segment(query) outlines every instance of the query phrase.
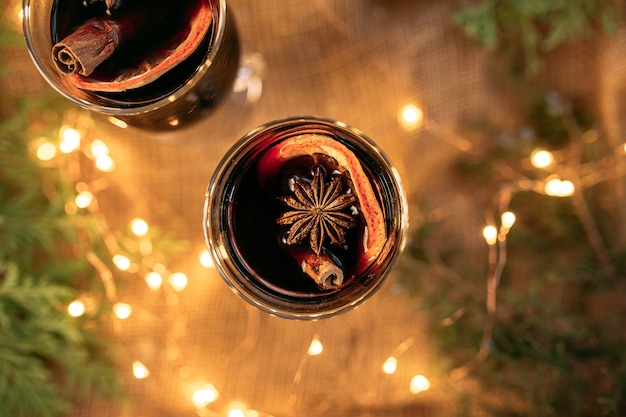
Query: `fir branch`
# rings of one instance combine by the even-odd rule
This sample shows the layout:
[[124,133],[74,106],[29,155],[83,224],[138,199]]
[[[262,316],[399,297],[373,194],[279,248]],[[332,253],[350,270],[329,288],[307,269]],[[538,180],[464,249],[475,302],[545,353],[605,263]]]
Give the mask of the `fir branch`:
[[[617,213],[624,204],[617,193],[609,192],[615,179],[623,179],[625,174],[611,158],[624,158],[623,153],[616,153],[596,125],[574,105],[551,93],[533,104],[527,124],[518,134],[507,134],[511,140],[497,141],[502,133],[492,127],[485,129],[483,153],[467,152],[459,161],[459,182],[472,191],[472,199],[478,203],[477,213],[486,211],[496,219],[490,221],[495,225],[500,213],[508,209],[516,214],[516,224],[489,249],[491,256],[489,265],[473,262],[480,253],[473,247],[458,247],[460,240],[445,238],[448,218],[420,218],[424,223],[416,232],[400,265],[400,278],[423,308],[443,354],[451,360],[451,369],[462,369],[464,375],[480,383],[482,391],[494,394],[473,396],[480,407],[476,415],[584,416],[588,415],[621,416],[626,412],[626,337],[623,332],[626,265],[626,247],[621,243],[621,233],[626,227]],[[571,178],[575,186],[574,196],[550,196],[543,188],[551,174]],[[528,162],[531,150],[547,147],[561,157],[547,170],[533,169]],[[476,285],[484,285],[488,275],[489,291],[475,292]],[[466,284],[460,286],[448,278],[451,274],[460,278]],[[473,410],[460,410],[459,415],[475,415]],[[504,200],[497,192],[508,188]]]
[[489,50],[498,50],[506,55],[511,69],[515,72],[519,70],[526,75],[535,75],[542,67],[542,54],[553,50],[564,43],[586,38],[598,33],[613,34],[618,23],[622,18],[621,1],[604,0],[479,0],[477,1],[461,1],[458,9],[453,18],[453,22],[464,31],[467,36]]

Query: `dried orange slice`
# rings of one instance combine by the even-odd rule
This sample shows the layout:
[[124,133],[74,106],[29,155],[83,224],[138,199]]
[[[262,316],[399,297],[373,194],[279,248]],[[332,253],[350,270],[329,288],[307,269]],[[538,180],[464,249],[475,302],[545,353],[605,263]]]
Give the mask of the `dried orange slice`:
[[200,0],[195,2],[194,6],[189,15],[187,26],[179,35],[156,48],[154,52],[143,58],[139,64],[131,68],[126,68],[114,74],[110,74],[104,71],[95,71],[88,76],[73,73],[68,75],[70,82],[78,88],[89,91],[106,92],[121,92],[142,87],[156,80],[163,75],[185,60],[197,49],[204,39],[211,25],[213,18],[212,8],[208,0]]
[[340,168],[348,172],[352,180],[354,191],[366,224],[366,232],[363,239],[363,250],[367,262],[373,262],[382,252],[387,236],[385,222],[381,206],[377,199],[366,173],[356,155],[341,143],[327,136],[313,133],[294,136],[287,139],[269,149],[262,157],[258,165],[260,178],[270,178],[278,169],[280,165],[288,160],[301,156],[313,155],[317,153],[328,155],[336,160]]

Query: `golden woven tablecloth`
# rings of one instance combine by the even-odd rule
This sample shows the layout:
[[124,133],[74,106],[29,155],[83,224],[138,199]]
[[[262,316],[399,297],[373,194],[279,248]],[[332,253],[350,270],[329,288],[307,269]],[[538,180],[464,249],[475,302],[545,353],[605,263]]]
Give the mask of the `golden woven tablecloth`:
[[[74,411],[70,416],[160,417],[197,415],[190,397],[191,384],[205,381],[215,385],[221,396],[209,409],[221,412],[233,401],[243,401],[248,407],[273,416],[445,416],[454,406],[438,384],[446,358],[440,357],[427,333],[414,300],[405,295],[392,276],[377,294],[353,312],[317,322],[299,322],[272,317],[252,308],[231,292],[214,269],[207,269],[198,264],[198,254],[203,247],[202,212],[205,189],[220,158],[235,140],[262,123],[292,115],[317,115],[337,119],[359,128],[376,141],[396,165],[405,185],[411,207],[421,200],[449,204],[462,227],[454,239],[481,233],[483,214],[472,206],[471,190],[460,189],[446,177],[447,164],[458,152],[456,144],[442,138],[441,132],[455,132],[462,121],[487,118],[504,126],[515,126],[519,110],[514,93],[497,73],[496,56],[475,46],[450,21],[456,2],[409,0],[290,0],[272,1],[230,0],[227,5],[235,15],[245,53],[259,53],[265,64],[261,99],[249,104],[241,94],[232,94],[216,112],[187,130],[165,135],[112,127],[101,133],[118,167],[110,176],[113,183],[123,187],[124,193],[104,195],[99,202],[113,227],[122,227],[131,218],[139,215],[168,234],[192,242],[187,253],[175,261],[175,268],[188,274],[189,284],[176,306],[139,286],[129,285],[121,290],[124,301],[150,310],[144,314],[139,308],[122,324],[120,370],[125,377],[126,401],[96,401]],[[548,56],[545,69],[535,83],[589,101],[615,135],[620,132],[626,69],[623,61],[626,33],[619,33],[609,39],[595,39],[561,48]],[[13,59],[11,83],[4,82],[4,88],[35,95],[48,88],[26,55],[19,52]],[[398,112],[408,102],[419,106],[436,132],[425,127],[408,131],[398,121]],[[419,373],[430,378],[431,390],[417,395],[409,393],[410,378]],[[398,355],[398,372],[388,376],[380,370],[385,358],[403,349],[405,340],[407,348]],[[138,359],[152,371],[149,379],[133,379],[130,366]],[[315,335],[325,346],[320,356],[307,356],[307,348]],[[415,280],[428,280],[429,276],[415,276]]]

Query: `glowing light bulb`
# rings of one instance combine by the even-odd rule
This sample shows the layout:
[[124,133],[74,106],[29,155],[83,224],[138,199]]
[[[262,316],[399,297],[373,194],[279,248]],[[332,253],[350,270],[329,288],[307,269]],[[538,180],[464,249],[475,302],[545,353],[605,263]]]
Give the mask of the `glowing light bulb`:
[[146,283],[151,290],[156,291],[161,288],[162,282],[163,281],[162,277],[159,273],[155,272],[150,272],[146,274],[145,279]]
[[247,407],[245,404],[239,401],[232,401],[228,406],[228,412],[227,416],[230,417],[246,417]]
[[545,168],[551,165],[554,161],[553,155],[550,151],[539,149],[532,152],[531,157],[531,164],[536,168]]
[[398,115],[398,119],[400,124],[407,130],[413,130],[420,126],[423,120],[423,111],[418,107],[414,104],[410,103],[402,107]]
[[563,180],[565,181],[561,181],[559,188],[559,196],[566,197],[566,196],[570,196],[574,194],[575,190],[574,184],[571,181],[567,180]]
[[117,254],[113,256],[113,262],[119,270],[125,271],[129,269],[131,265],[131,262],[129,258],[125,256],[120,254]]
[[56,156],[57,150],[54,144],[46,141],[41,143],[37,148],[36,153],[37,158],[43,161],[47,161],[51,160]]
[[178,272],[170,275],[169,280],[169,282],[172,287],[175,291],[179,292],[183,291],[186,287],[188,283],[188,279],[187,277],[184,273]]
[[131,305],[124,303],[116,303],[113,307],[114,313],[119,319],[124,320],[130,317],[131,313],[132,313],[132,309]]
[[195,407],[200,408],[204,407],[209,404],[216,401],[219,397],[219,393],[217,389],[211,384],[206,384],[200,388],[195,391],[192,396],[192,400]]
[[178,118],[172,118],[172,119],[168,121],[168,124],[173,127],[174,127],[178,126],[180,122]]
[[80,147],[81,135],[79,131],[73,128],[65,126],[60,129],[60,135],[61,141],[59,145],[59,149],[64,153],[69,153],[79,148]]
[[95,139],[91,144],[91,153],[93,157],[97,159],[103,157],[108,156],[109,152],[109,149],[107,145],[102,141],[98,139]]
[[516,217],[514,213],[510,211],[507,211],[501,214],[501,223],[504,228],[509,229],[513,226],[516,220]]
[[553,196],[557,196],[559,191],[559,185],[560,187],[561,180],[557,178],[553,178],[549,180],[548,180],[545,185],[544,190],[547,195]]
[[132,369],[134,377],[138,379],[143,379],[147,378],[150,374],[150,372],[146,366],[142,363],[138,361],[137,361],[132,364]]
[[396,372],[397,366],[397,360],[395,357],[391,356],[387,358],[383,364],[382,369],[384,373],[388,374],[392,374]]
[[423,375],[417,375],[412,378],[410,384],[409,389],[412,394],[417,394],[421,392],[429,390],[431,385],[429,380]]
[[85,312],[85,305],[82,301],[76,300],[75,300],[68,305],[68,311],[69,315],[73,317],[77,317],[82,316]]
[[131,231],[137,236],[144,236],[148,233],[149,229],[149,227],[146,221],[140,218],[134,218],[130,223]]
[[483,236],[488,245],[494,245],[497,241],[498,233],[497,229],[494,226],[491,225],[487,226],[483,229]]
[[199,255],[199,260],[202,266],[209,268],[214,267],[214,264],[211,256],[208,250],[204,249],[206,250],[201,251]]
[[94,197],[92,193],[90,191],[86,190],[81,192],[77,195],[75,199],[75,203],[78,208],[85,208],[90,206],[93,201]]
[[308,355],[312,356],[316,356],[322,353],[323,349],[323,346],[320,340],[316,337],[311,341],[311,343],[308,349]]
[[571,196],[575,191],[575,186],[571,181],[567,180],[563,181],[556,177],[550,179],[546,182],[544,190],[546,194],[550,196],[563,197]]
[[95,164],[96,168],[104,172],[112,172],[115,168],[115,163],[111,157],[107,155],[103,155],[105,156],[101,156],[96,159]]

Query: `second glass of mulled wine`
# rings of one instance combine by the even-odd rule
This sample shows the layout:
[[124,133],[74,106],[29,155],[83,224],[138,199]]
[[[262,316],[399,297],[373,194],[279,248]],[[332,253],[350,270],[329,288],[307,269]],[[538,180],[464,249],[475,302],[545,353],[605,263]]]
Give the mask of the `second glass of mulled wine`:
[[230,287],[247,301],[267,312],[282,317],[300,319],[316,319],[331,316],[355,307],[372,295],[382,284],[403,249],[408,221],[406,198],[396,169],[375,143],[361,132],[340,122],[317,117],[298,117],[271,122],[256,129],[238,141],[224,157],[209,184],[204,209],[204,225],[206,241],[216,266]]
[[109,116],[129,125],[154,130],[169,130],[188,125],[213,109],[230,90],[238,69],[239,59],[239,43],[234,20],[224,0],[23,0],[23,28],[29,51],[38,69],[48,83],[65,97],[85,108]]

